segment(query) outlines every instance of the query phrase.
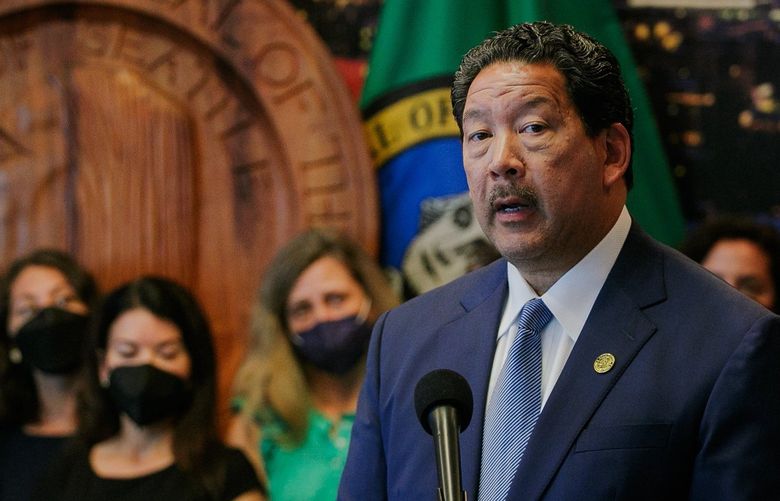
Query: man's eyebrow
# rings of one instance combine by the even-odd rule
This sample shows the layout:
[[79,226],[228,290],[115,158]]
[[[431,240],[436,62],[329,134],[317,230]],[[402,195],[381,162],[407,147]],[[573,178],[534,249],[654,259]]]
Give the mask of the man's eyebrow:
[[[544,95],[537,95],[529,98],[517,106],[517,110],[521,111],[525,111],[549,105],[558,105],[556,100]],[[464,112],[463,121],[471,119],[477,120],[489,116],[490,112],[485,109],[479,108],[470,108]]]
[[463,116],[463,121],[471,119],[479,119],[489,114],[485,110],[472,108],[466,111]]

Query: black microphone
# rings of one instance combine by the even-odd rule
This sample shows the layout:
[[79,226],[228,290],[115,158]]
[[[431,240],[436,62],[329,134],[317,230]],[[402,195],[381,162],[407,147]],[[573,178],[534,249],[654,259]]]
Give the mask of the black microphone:
[[438,493],[440,501],[466,501],[466,494],[462,489],[459,441],[459,433],[467,428],[472,416],[473,404],[472,392],[467,381],[459,373],[446,369],[438,369],[428,373],[420,379],[415,388],[415,407],[417,415],[424,429],[434,437],[439,485]]

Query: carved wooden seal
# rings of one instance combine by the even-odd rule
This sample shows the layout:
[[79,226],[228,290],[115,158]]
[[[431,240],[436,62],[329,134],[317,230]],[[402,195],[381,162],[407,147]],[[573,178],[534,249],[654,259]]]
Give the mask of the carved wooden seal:
[[70,250],[92,269],[105,289],[145,272],[172,276],[193,289],[203,303],[215,327],[223,393],[242,354],[251,301],[265,266],[285,240],[307,226],[340,226],[375,254],[377,243],[377,201],[374,176],[354,104],[317,36],[284,2],[277,0],[3,0],[0,4],[0,248],[3,264],[25,251],[43,245]]

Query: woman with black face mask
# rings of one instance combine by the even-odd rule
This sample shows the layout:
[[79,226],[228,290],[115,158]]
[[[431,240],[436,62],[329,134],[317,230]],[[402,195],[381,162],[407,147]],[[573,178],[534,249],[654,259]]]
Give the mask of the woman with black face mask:
[[377,263],[356,244],[335,232],[316,229],[303,233],[282,248],[266,270],[255,309],[252,330],[253,341],[236,379],[234,404],[237,412],[228,430],[228,442],[243,448],[254,460],[260,474],[268,480],[270,498],[276,501],[307,499],[334,500],[346,456],[373,321],[382,312],[396,305],[398,301]]
[[69,255],[58,250],[40,249],[17,259],[9,266],[0,281],[0,399],[0,501],[28,499],[34,482],[63,444],[76,430],[75,389],[77,373],[82,363],[82,350],[87,331],[88,315],[97,297],[95,282],[89,273]]
[[218,440],[215,420],[216,384],[214,350],[208,323],[196,300],[187,289],[167,279],[151,277],[142,277],[111,292],[98,310],[87,354],[85,380],[79,395],[79,422],[78,439],[65,448],[46,474],[32,500],[93,501],[114,499],[146,501],[150,499],[164,499],[188,501],[264,500],[261,487],[251,464],[239,450],[226,447]]

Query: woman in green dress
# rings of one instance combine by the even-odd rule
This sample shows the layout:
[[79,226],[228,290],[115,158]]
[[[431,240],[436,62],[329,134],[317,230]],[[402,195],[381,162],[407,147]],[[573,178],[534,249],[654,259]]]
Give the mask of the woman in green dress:
[[310,230],[295,238],[281,249],[266,271],[253,312],[252,344],[236,377],[234,405],[236,412],[228,431],[228,442],[243,449],[253,459],[260,475],[268,481],[270,499],[277,501],[309,499],[334,500],[347,453],[358,395],[364,372],[365,356],[373,323],[380,313],[396,305],[398,300],[375,261],[353,242],[333,231]]

